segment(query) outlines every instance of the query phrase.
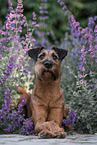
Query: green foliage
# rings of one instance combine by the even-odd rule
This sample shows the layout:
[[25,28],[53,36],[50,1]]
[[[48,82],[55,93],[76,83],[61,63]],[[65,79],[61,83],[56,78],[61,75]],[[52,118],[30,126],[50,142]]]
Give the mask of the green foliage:
[[[94,58],[92,58],[90,53],[87,53],[86,58],[87,64],[86,62],[85,68],[87,71],[84,78],[80,78],[80,75],[82,75],[82,70],[79,70],[78,63],[78,62],[82,61],[80,60],[81,52],[81,48],[80,43],[70,35],[67,33],[65,36],[64,43],[61,45],[64,49],[64,47],[69,50],[69,55],[65,59],[62,64],[62,73],[61,86],[63,89],[64,97],[67,108],[71,109],[71,108],[75,110],[76,114],[76,120],[74,126],[75,130],[76,130],[80,133],[92,133],[97,132],[97,79],[96,81],[97,75],[97,66],[96,68],[97,63],[95,62]],[[75,45],[73,45],[73,42],[75,42]],[[85,82],[85,83],[82,82],[86,81]],[[76,50],[77,52],[74,51]],[[87,48],[88,50],[88,47]]]
[[89,1],[85,0],[73,0],[75,1],[71,0],[64,0],[65,4],[67,5],[69,10],[72,12],[75,17],[75,18],[79,23],[80,21],[80,23],[82,27],[86,27],[88,22],[88,18],[91,17],[95,16],[96,14],[97,16],[97,10],[96,5],[97,7],[97,1],[95,0],[91,1],[93,0],[87,0]]
[[[0,109],[2,106],[3,101],[4,103],[4,93],[7,88],[11,88],[10,89],[12,96],[12,101],[13,99],[12,106],[13,110],[15,106],[16,106],[17,102],[20,97],[19,93],[18,95],[15,87],[15,86],[19,86],[23,87],[31,93],[32,90],[30,88],[30,84],[33,85],[33,71],[27,75],[25,72],[26,68],[27,69],[29,70],[28,63],[29,65],[30,61],[28,57],[27,56],[26,54],[25,56],[20,52],[23,52],[22,46],[19,43],[18,47],[21,48],[20,50],[16,51],[16,48],[11,46],[10,45],[11,51],[9,53],[3,52],[1,52],[5,55],[2,58],[1,62],[0,60],[1,68],[2,68],[0,72],[0,77],[3,78],[4,78],[4,74],[1,72],[5,72],[6,70],[6,66],[8,65],[10,57],[11,57],[12,54],[12,52],[16,59],[17,58],[18,55],[18,58],[15,62],[15,67],[13,69],[11,76],[7,78],[5,82],[3,84],[3,88],[1,92],[0,90]],[[14,55],[17,54],[17,56]],[[31,67],[30,70],[31,72]]]

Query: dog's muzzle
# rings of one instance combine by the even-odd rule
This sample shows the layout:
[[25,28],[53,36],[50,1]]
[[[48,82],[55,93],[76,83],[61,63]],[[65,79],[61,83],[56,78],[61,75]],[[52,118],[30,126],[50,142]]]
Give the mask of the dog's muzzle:
[[48,69],[52,68],[53,65],[51,61],[46,61],[45,63],[44,61],[44,66]]

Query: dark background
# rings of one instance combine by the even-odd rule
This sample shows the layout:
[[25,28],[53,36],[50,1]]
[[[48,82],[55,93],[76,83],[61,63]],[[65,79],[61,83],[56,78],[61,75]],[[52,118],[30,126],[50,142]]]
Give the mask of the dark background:
[[[57,0],[48,0],[47,3],[47,8],[49,19],[47,19],[45,23],[49,24],[46,31],[50,32],[50,35],[48,36],[49,40],[54,44],[56,39],[57,42],[62,42],[60,41],[64,38],[64,34],[66,30],[67,25],[67,20],[65,16],[64,17],[64,12],[58,3]],[[97,0],[63,0],[66,5],[70,11],[71,11],[74,16],[76,20],[76,21],[80,22],[80,24],[83,28],[87,26],[88,22],[88,18],[92,16],[92,17],[96,15],[97,15]],[[23,2],[24,8],[24,12],[23,12],[25,16],[26,16],[28,21],[32,19],[32,13],[34,10],[37,16],[37,20],[39,23],[39,17],[41,14],[39,13],[40,9],[39,8],[41,4],[41,0],[24,0]],[[1,0],[0,9],[0,28],[3,25],[6,19],[5,18],[8,12],[8,1],[6,0]],[[17,0],[11,0],[12,3],[14,8],[17,6]],[[24,31],[22,35],[24,35],[25,31]]]

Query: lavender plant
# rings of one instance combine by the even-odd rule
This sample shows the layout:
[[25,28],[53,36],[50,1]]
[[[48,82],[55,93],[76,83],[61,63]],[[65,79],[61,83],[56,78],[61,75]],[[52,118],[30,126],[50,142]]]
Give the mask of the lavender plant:
[[[33,124],[32,119],[24,120],[23,116],[20,115],[21,111],[21,107],[22,107],[26,100],[24,98],[22,103],[17,111],[12,110],[12,104],[16,102],[17,94],[15,90],[15,86],[21,86],[29,90],[30,83],[33,84],[33,74],[31,70],[27,65],[31,63],[25,52],[30,49],[32,46],[40,44],[46,46],[50,45],[47,39],[48,32],[43,31],[45,27],[48,27],[45,20],[48,19],[47,12],[48,14],[47,7],[47,0],[42,0],[40,8],[40,12],[42,16],[39,18],[40,22],[38,26],[35,12],[33,12],[33,18],[30,22],[31,24],[30,29],[26,18],[23,14],[23,5],[22,0],[18,0],[17,6],[14,11],[12,4],[10,0],[8,0],[9,4],[9,13],[6,18],[6,23],[0,31],[1,35],[0,40],[0,44],[1,52],[0,57],[2,58],[1,62],[2,70],[0,70],[0,109],[1,107],[0,114],[0,124],[1,124],[0,128],[1,132],[6,133],[18,133],[27,135],[35,133]],[[63,48],[68,49],[69,53],[67,60],[63,61],[62,70],[62,74],[63,74],[62,78],[61,83],[64,93],[67,108],[69,108],[69,115],[67,119],[63,120],[63,127],[69,124],[73,124],[75,120],[74,128],[78,131],[82,131],[86,133],[91,133],[97,131],[97,125],[96,127],[97,122],[96,117],[97,119],[97,77],[97,66],[96,68],[97,62],[97,16],[89,18],[89,22],[86,28],[82,28],[79,23],[75,20],[73,15],[67,8],[62,0],[58,0],[58,2],[62,8],[66,17],[68,18],[68,28],[69,32],[65,33],[65,37],[61,46]],[[33,35],[34,30],[41,37],[40,42],[36,41]],[[27,29],[25,37],[21,37],[22,30],[22,26]],[[38,31],[37,27],[41,26],[42,31]],[[72,109],[72,108],[76,111],[76,115]]]
[[65,70],[63,69],[63,73],[65,71],[65,75],[63,74],[62,86],[64,87],[64,94],[66,102],[68,107],[72,107],[76,112],[76,118],[75,129],[82,132],[87,133],[92,133],[97,131],[97,126],[96,128],[97,119],[96,121],[97,115],[97,88],[97,47],[97,16],[93,17],[95,18],[90,17],[89,20],[88,24],[86,28],[82,28],[78,22],[74,19],[74,17],[61,0],[58,0],[58,1],[62,7],[63,11],[64,9],[65,14],[68,18],[69,29],[72,35],[68,35],[68,33],[66,33],[64,41],[62,45],[63,48],[68,48],[69,50],[69,54],[65,64],[66,65]]
[[[9,0],[9,9],[10,13],[7,15],[6,19],[7,19],[5,24],[1,30],[0,29],[1,35],[0,43],[1,49],[1,54],[0,56],[2,59],[1,63],[3,67],[1,73],[0,88],[1,86],[1,94],[2,100],[0,104],[2,104],[0,114],[0,127],[1,133],[18,133],[27,135],[29,134],[33,134],[35,133],[33,124],[32,119],[24,120],[23,116],[21,114],[23,105],[26,101],[24,97],[22,102],[23,103],[18,106],[19,107],[15,112],[12,107],[14,93],[16,95],[15,88],[16,87],[22,83],[22,87],[25,81],[31,82],[33,78],[32,73],[27,70],[26,65],[29,62],[26,58],[26,51],[31,48],[33,44],[36,40],[34,39],[32,35],[35,28],[39,26],[36,22],[36,15],[33,11],[33,20],[31,21],[32,29],[28,27],[27,19],[26,18],[23,14],[23,7],[22,0],[18,0],[17,6],[15,10],[13,9],[11,1]],[[22,31],[22,26],[27,27],[27,34],[25,34],[25,37],[20,38],[20,35]],[[45,3],[41,3],[42,7],[46,9],[46,1],[42,1]],[[46,10],[43,11],[40,7],[40,13],[43,14],[43,13],[47,14]],[[47,16],[43,17],[40,17],[41,21],[47,19]],[[43,37],[43,41],[42,46],[44,42],[44,36]],[[45,32],[45,35],[48,35],[48,33],[46,34]],[[5,65],[3,65],[4,63],[5,61]],[[44,25],[44,21],[43,24],[41,25]],[[22,47],[23,44],[23,49]],[[5,91],[5,96],[4,94]]]
[[74,110],[72,108],[69,112],[69,116],[67,118],[69,119],[63,119],[62,126],[63,124],[63,128],[64,127],[71,124],[73,125],[74,124],[76,115]]
[[19,132],[19,134],[26,135],[34,135],[36,133],[34,129],[34,125],[32,120],[32,116],[31,118],[27,119],[23,122],[23,126],[21,128]]
[[[28,88],[30,83],[30,81],[32,85],[33,78],[33,74],[27,69],[26,65],[28,62],[29,61],[26,56],[26,51],[32,47],[32,45],[35,40],[32,36],[32,34],[35,28],[39,26],[38,25],[37,23],[33,25],[33,27],[29,29],[28,26],[28,24],[26,18],[23,14],[23,7],[22,0],[18,0],[17,6],[15,10],[13,9],[11,1],[9,0],[9,13],[6,18],[7,19],[4,26],[3,27],[0,31],[1,32],[0,45],[1,49],[1,53],[0,57],[2,58],[1,63],[2,69],[0,73],[1,74],[0,77],[0,108],[1,108],[0,113],[0,132],[3,133],[19,133],[19,131],[23,124],[24,119],[22,115],[20,114],[22,110],[23,104],[25,103],[25,99],[23,99],[23,101],[21,105],[19,107],[17,111],[13,110],[15,108],[17,95],[15,86],[21,86],[21,85]],[[24,38],[22,38],[20,37],[22,30],[22,26],[27,27],[27,35],[26,33]],[[34,12],[33,13],[33,20],[37,19],[35,18],[36,16]],[[25,82],[29,82],[27,83],[25,85]]]
[[41,45],[45,47],[49,47],[47,46],[50,45],[50,43],[47,38],[48,35],[49,37],[50,32],[49,34],[48,23],[47,25],[49,17],[47,14],[48,14],[47,8],[48,10],[47,1],[48,0],[41,0],[40,3],[39,11],[40,9],[39,14],[40,12],[39,21],[39,29],[36,29],[35,33],[36,33],[38,38],[39,38],[37,42],[38,45]]
[[3,133],[18,133],[20,129],[22,126],[24,119],[23,117],[24,115],[23,116],[19,113],[21,113],[23,109],[22,108],[26,101],[25,97],[24,99],[23,97],[22,102],[18,107],[18,110],[16,111],[11,111],[12,95],[11,97],[10,91],[7,87],[5,94],[5,97],[4,104],[2,104],[2,109],[0,111],[0,132]]
[[[1,103],[0,104],[2,104],[2,100],[4,99],[4,93],[8,86],[9,89],[12,90],[12,95],[14,99],[16,97],[15,87],[15,85],[23,86],[27,88],[28,91],[29,89],[29,84],[31,83],[33,79],[33,73],[32,75],[31,71],[28,71],[27,66],[29,59],[27,59],[26,51],[32,47],[34,41],[36,41],[32,36],[32,34],[35,28],[39,26],[38,25],[36,22],[29,30],[28,25],[26,18],[23,14],[23,7],[22,0],[18,0],[17,6],[15,10],[13,9],[11,1],[9,0],[9,13],[6,18],[7,19],[4,26],[3,27],[0,31],[1,33],[0,45],[1,47],[1,53],[0,57],[2,58],[2,60],[0,59],[1,67],[2,65],[2,70],[0,70],[0,95],[2,98],[1,100],[0,98]],[[22,26],[27,27],[27,34],[24,35],[26,36],[21,38],[20,36],[22,32]],[[33,13],[33,20],[35,21],[36,18],[34,17],[36,16],[34,12]],[[25,85],[25,82],[29,82],[27,83]]]

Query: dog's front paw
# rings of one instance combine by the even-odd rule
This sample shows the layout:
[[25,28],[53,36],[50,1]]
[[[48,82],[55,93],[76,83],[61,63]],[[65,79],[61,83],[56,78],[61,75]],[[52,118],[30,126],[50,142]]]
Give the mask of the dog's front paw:
[[65,138],[67,136],[66,132],[62,131],[64,132],[57,132],[56,135],[57,138]]
[[63,131],[64,132],[52,132],[47,129],[42,130],[38,135],[41,137],[39,138],[65,138],[67,134]]
[[57,135],[47,129],[43,129],[38,135],[41,137],[39,138],[55,138],[56,136]]

